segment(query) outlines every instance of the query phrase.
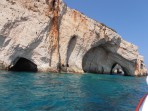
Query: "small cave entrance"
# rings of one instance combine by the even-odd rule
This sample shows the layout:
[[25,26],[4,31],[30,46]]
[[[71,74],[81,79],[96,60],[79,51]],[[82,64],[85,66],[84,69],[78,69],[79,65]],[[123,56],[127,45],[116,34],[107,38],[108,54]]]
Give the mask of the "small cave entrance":
[[117,63],[115,63],[112,65],[111,72],[109,73],[113,74],[126,75],[127,75],[126,71],[125,70],[122,66]]
[[14,65],[13,67],[9,68],[9,71],[13,71],[24,72],[37,72],[38,70],[37,69],[37,65],[31,61],[25,58],[22,57],[18,58],[18,59]]

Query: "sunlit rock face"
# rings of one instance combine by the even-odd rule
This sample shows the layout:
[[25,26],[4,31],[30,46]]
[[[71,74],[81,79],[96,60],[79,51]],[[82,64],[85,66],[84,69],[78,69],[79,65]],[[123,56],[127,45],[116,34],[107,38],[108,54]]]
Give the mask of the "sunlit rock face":
[[91,19],[79,12],[73,9],[71,9],[61,0],[1,0],[0,5],[0,69],[6,70],[10,69],[16,65],[18,58],[24,58],[29,61],[36,65],[36,70],[43,72],[69,72],[82,73],[87,72],[108,74],[112,72],[114,64],[119,64],[126,75],[146,75],[147,71],[144,64],[144,60],[142,56],[138,52],[138,48],[134,45],[130,43],[123,40],[120,35],[117,34],[117,32],[103,24],[95,21]]

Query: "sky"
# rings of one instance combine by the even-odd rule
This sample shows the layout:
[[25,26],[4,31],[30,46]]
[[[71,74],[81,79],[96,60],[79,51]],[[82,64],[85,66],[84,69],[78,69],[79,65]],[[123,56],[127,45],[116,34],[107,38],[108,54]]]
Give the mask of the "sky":
[[148,0],[63,0],[69,7],[77,10],[83,13],[87,16],[97,21],[105,24],[113,29],[117,31],[118,34],[122,36],[123,39],[136,45],[137,46],[138,46],[140,54],[143,56],[144,56],[144,61],[148,69],[148,66],[148,22]]

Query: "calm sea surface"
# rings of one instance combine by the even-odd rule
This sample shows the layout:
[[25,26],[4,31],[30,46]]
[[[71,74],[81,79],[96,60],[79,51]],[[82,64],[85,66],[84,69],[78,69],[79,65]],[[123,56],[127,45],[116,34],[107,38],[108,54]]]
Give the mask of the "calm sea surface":
[[27,73],[5,72],[0,71],[0,111],[134,111],[137,104],[139,100],[144,94],[148,92],[148,87],[145,81],[145,77],[138,78],[136,77],[130,77],[110,75],[83,74],[83,75],[73,74],[69,74],[35,73]]

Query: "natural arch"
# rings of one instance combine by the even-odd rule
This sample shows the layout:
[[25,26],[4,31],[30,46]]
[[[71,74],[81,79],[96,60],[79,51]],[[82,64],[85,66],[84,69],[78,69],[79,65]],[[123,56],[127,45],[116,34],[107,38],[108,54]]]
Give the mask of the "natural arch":
[[119,74],[124,75],[125,73],[125,72],[122,66],[121,67],[118,63],[114,63],[111,69],[111,74]]
[[84,72],[97,73],[103,74],[104,73],[110,73],[111,66],[113,62],[110,58],[109,60],[109,52],[106,48],[102,46],[97,46],[99,47],[95,47],[89,50],[84,56],[82,62],[82,67]]
[[16,62],[13,67],[10,68],[9,71],[13,71],[26,72],[37,72],[38,70],[37,69],[37,65],[31,61],[25,58],[21,57],[17,59]]
[[116,70],[118,71],[116,72],[121,73],[122,71],[123,75],[127,76],[125,75],[130,75],[134,73],[134,68],[133,70],[130,66],[135,64],[132,64],[132,63],[116,53],[118,49],[118,47],[113,45],[108,42],[106,43],[92,48],[86,52],[82,59],[82,68],[84,72],[96,73],[105,74],[112,74],[113,72],[112,70],[117,64],[121,67]]

